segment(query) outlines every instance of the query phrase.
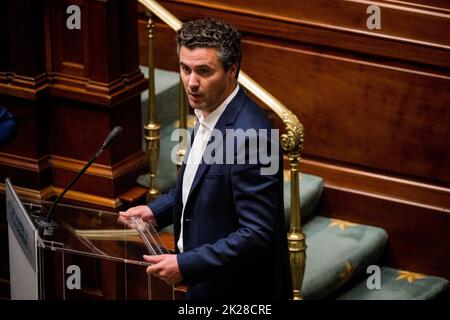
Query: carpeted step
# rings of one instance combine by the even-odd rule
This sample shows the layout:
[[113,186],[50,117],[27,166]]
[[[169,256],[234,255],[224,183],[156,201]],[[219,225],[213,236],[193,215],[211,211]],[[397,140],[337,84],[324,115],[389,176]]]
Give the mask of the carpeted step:
[[381,267],[380,278],[380,284],[379,289],[369,289],[367,283],[367,277],[372,275],[372,273],[362,279],[363,280],[346,291],[342,294],[337,296],[337,300],[428,300],[437,298],[447,290],[448,285],[448,281],[444,278],[416,273],[385,267]]
[[329,296],[343,285],[356,277],[366,271],[367,266],[376,263],[380,257],[384,249],[388,236],[385,230],[371,226],[356,224],[346,221],[319,216],[315,216],[303,226],[303,230],[306,236],[306,241],[307,249],[305,274],[302,289],[302,293],[305,299],[323,299]]
[[[316,208],[322,194],[323,188],[323,178],[318,176],[308,174],[300,173],[300,181],[299,185],[300,189],[300,207],[301,219],[302,223],[306,223],[312,216]],[[290,171],[285,169],[284,174],[284,197],[285,217],[285,221],[287,230],[289,229],[290,223],[291,202],[290,191],[291,187],[290,180]]]

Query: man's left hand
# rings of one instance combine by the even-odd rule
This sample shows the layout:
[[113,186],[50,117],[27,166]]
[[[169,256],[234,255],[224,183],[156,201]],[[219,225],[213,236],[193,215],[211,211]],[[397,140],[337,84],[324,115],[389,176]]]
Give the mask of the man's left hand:
[[177,254],[165,254],[161,255],[145,255],[143,256],[146,261],[154,265],[147,267],[147,272],[161,279],[169,284],[174,284],[180,282],[183,278],[179,270],[177,258]]

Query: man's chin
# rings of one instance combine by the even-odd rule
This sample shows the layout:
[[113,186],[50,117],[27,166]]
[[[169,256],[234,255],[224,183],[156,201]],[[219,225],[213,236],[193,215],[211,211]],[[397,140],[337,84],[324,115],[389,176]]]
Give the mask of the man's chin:
[[203,109],[203,105],[198,103],[194,103],[191,101],[189,101],[190,105],[193,109],[202,111]]

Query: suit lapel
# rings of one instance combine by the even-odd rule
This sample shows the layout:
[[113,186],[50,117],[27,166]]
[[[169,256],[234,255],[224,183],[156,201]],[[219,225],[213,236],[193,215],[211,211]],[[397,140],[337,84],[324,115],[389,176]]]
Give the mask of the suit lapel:
[[[237,115],[241,108],[245,97],[245,93],[241,87],[238,92],[234,98],[230,102],[223,113],[218,120],[215,126],[215,129],[219,130],[222,134],[223,139],[221,145],[225,139],[226,128],[233,124]],[[202,161],[199,165],[190,190],[186,205],[189,203],[191,196],[195,190],[206,171],[209,165],[204,163],[202,157]],[[211,139],[208,141],[208,145],[211,143]]]

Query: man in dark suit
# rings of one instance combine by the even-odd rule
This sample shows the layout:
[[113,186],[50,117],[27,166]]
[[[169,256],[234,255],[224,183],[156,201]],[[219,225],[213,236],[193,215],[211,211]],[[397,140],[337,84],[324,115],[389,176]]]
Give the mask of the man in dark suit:
[[4,108],[0,106],[0,147],[4,145],[13,135],[15,128],[16,123],[14,118],[13,115]]
[[[144,256],[145,260],[154,264],[146,270],[170,284],[184,281],[188,287],[187,297],[193,299],[257,299],[287,299],[291,297],[291,284],[286,235],[284,226],[282,168],[278,144],[270,133],[273,128],[264,111],[257,106],[239,86],[237,80],[242,56],[239,32],[230,23],[209,18],[185,23],[178,33],[178,48],[181,76],[190,104],[198,119],[191,148],[180,171],[176,187],[147,206],[138,206],[121,213],[120,219],[125,220],[132,216],[139,216],[160,228],[173,223],[177,253],[157,256]],[[270,142],[272,169],[268,168],[260,156],[261,149],[266,147]]]

